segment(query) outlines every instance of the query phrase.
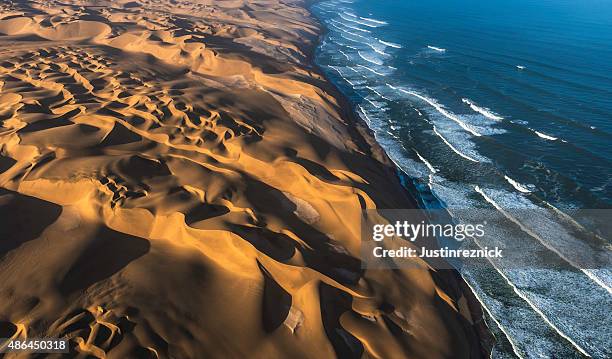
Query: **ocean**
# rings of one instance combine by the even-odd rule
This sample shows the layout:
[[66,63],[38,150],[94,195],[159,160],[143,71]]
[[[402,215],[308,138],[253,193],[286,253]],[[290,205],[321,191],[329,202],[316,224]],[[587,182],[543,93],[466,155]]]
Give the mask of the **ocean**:
[[[459,269],[484,307],[488,324],[497,339],[493,358],[551,358],[612,357],[612,284],[610,226],[612,202],[612,0],[526,0],[506,1],[412,0],[345,1],[333,0],[316,2],[311,9],[327,30],[316,53],[316,62],[352,103],[355,111],[369,126],[425,208],[462,212],[472,208],[494,209],[504,216],[505,223],[496,223],[493,233],[507,243],[519,243],[529,264],[483,261]],[[519,228],[522,236],[503,235],[510,226]]]

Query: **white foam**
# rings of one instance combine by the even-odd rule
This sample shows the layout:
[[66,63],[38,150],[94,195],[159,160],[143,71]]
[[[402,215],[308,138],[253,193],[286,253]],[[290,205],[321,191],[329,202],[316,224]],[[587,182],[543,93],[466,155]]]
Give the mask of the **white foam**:
[[535,134],[541,138],[548,140],[554,141],[558,139],[558,138],[545,134],[535,130],[532,130]]
[[524,70],[526,67],[521,65],[517,65],[516,68],[520,70]]
[[515,355],[520,359],[525,359],[520,353],[516,343],[514,342],[513,338],[506,329],[493,314],[492,312],[480,297],[479,293],[470,285],[470,281],[464,276],[465,281],[466,285],[470,288],[472,294],[476,297],[477,301],[481,304],[481,306],[488,314],[491,319],[495,322],[510,344]]
[[329,25],[335,28],[340,31],[345,31],[345,30],[332,23],[329,24]]
[[442,139],[442,140],[450,149],[461,157],[466,159],[470,161],[478,163],[479,161],[468,156],[464,154],[459,151],[442,136],[437,130],[435,126],[433,126],[433,130],[436,135]]
[[337,67],[330,65],[327,66],[329,67],[336,71],[340,76],[343,79],[353,87],[357,86],[347,78],[344,75]]
[[531,193],[531,191],[524,186],[518,182],[514,180],[506,175],[504,175],[504,178],[517,190],[522,193]]
[[394,43],[385,41],[378,39],[378,41],[382,44],[393,48],[397,48],[398,49],[403,47],[399,44]]
[[[363,41],[358,40],[347,37],[346,37],[344,33],[347,31],[341,30],[340,36],[345,39],[362,45]],[[334,26],[333,23],[332,26]],[[356,50],[358,49],[356,48],[355,48]]]
[[418,151],[414,150],[417,156],[427,167],[432,173],[436,173],[437,171],[429,162],[418,153]]
[[357,105],[357,106],[360,110],[361,114],[365,117],[364,118],[370,127],[371,125],[372,127],[372,120],[368,117],[366,112],[361,105]]
[[370,86],[366,86],[366,88],[367,88],[379,96],[384,98],[384,96],[379,92],[377,90]]
[[388,24],[387,22],[374,19],[365,17],[359,17],[360,19],[371,22],[378,24],[384,25]]
[[399,92],[400,91],[418,98],[426,102],[437,110],[441,114],[445,117],[457,123],[461,127],[468,132],[477,137],[482,135],[477,132],[469,125],[460,120],[457,116],[449,112],[434,100],[428,98],[415,92],[406,90],[399,88]]
[[391,132],[390,131],[386,131],[387,134],[396,139],[399,139],[399,137]]
[[359,28],[355,26],[353,26],[346,24],[342,24],[345,26],[351,29],[366,33],[370,33],[371,31],[364,29]]
[[[521,292],[515,286],[503,272],[498,270],[498,271],[506,280],[513,289],[517,295],[530,305],[533,310],[554,330],[561,336],[569,342],[579,351],[584,355],[588,357],[592,357],[570,337],[563,332],[554,324],[550,321],[546,315]],[[507,212],[496,202],[483,191],[479,186],[475,186],[474,188],[476,192],[483,196],[484,199],[488,202],[507,218],[519,226],[523,231],[539,241],[541,243],[550,250],[554,252],[565,260],[566,258],[557,250],[543,241],[537,234],[533,233],[530,229],[525,227],[521,222],[516,219]]]
[[[499,204],[481,190],[479,193],[501,213],[508,219],[517,225],[522,231],[536,240],[546,248],[554,253],[571,266],[579,270],[596,284],[604,289],[610,294],[612,294],[612,288],[603,280],[596,275],[592,270],[583,268],[582,266],[570,257],[581,257],[585,260],[589,261],[596,256],[589,246],[575,238],[568,229],[564,226],[559,217],[538,216],[536,222],[534,222],[532,216],[524,217],[519,220],[509,213]],[[521,204],[523,209],[542,209],[529,202],[517,202],[514,197],[512,203],[515,209],[517,204]],[[551,205],[557,214],[562,214],[561,217],[569,220],[569,224],[583,228],[571,218]],[[493,194],[500,198],[499,191],[490,190]]]
[[357,64],[355,65],[362,68],[363,68],[371,72],[380,76],[386,76],[385,74],[378,72],[375,70],[363,65]]
[[368,55],[363,53],[362,51],[358,51],[358,55],[363,59],[368,62],[372,63],[376,65],[383,65],[383,62],[379,59],[372,57],[368,56]]
[[386,53],[382,50],[369,43],[367,45],[375,51],[375,52],[384,56],[390,56],[390,55]]
[[446,49],[438,47],[428,45],[427,48],[428,48],[435,51],[440,52],[446,52]]
[[331,18],[331,22],[333,22],[341,25],[348,28],[359,31],[367,33],[370,33],[370,31],[365,29],[358,28],[358,27],[343,23],[339,21],[332,19]]
[[364,40],[368,40],[368,38],[359,34],[354,33],[345,29],[343,29],[333,24],[330,24],[342,32],[350,35],[353,36],[360,38]]
[[380,109],[383,107],[381,106],[369,99],[365,97],[363,98],[373,106],[378,109]]
[[344,14],[339,14],[339,17],[347,21],[355,23],[372,28],[376,28],[380,26],[381,25],[372,24],[354,19],[348,18],[344,16],[342,15]]
[[471,101],[469,99],[463,98],[462,101],[463,102],[470,106],[470,108],[476,112],[477,112],[490,119],[498,121],[503,120],[503,117],[500,116],[490,111],[489,109],[477,106]]
[[337,50],[343,55],[344,55],[347,60],[350,60],[350,57],[343,51],[339,49]]

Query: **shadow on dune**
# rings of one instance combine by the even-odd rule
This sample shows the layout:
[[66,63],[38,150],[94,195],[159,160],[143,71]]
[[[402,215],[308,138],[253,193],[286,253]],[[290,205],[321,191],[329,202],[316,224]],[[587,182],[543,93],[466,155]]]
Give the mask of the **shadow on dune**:
[[[293,239],[290,244],[300,252],[309,267],[343,284],[355,284],[359,279],[362,272],[360,260],[349,255],[333,251],[331,245],[332,241],[327,235],[306,222],[295,214],[297,206],[286,197],[282,192],[277,189],[243,174],[249,186],[245,193],[250,202],[254,203],[259,213],[265,213],[280,217],[283,222],[287,224],[288,228],[312,248],[295,247]],[[284,256],[288,255],[291,249],[278,233],[274,233],[275,243],[263,245],[261,239],[251,242],[255,237],[246,237],[239,232],[237,234],[248,240],[259,249],[272,254],[277,254],[273,258],[282,262]]]
[[250,243],[259,251],[280,262],[284,262],[293,257],[296,249],[296,242],[289,237],[281,233],[277,233],[261,227],[253,227],[234,224],[229,224],[230,230],[238,235],[243,239]]
[[292,305],[292,296],[286,291],[274,280],[269,272],[258,261],[258,265],[264,277],[264,288],[263,299],[262,318],[264,329],[269,333],[274,331],[284,322],[288,315]]
[[18,247],[24,243],[38,238],[47,227],[57,220],[62,211],[61,206],[39,199],[1,188],[0,189],[0,258],[4,256],[7,252]]
[[59,288],[62,293],[68,294],[78,290],[86,289],[95,283],[110,277],[124,268],[131,262],[147,253],[150,248],[150,244],[148,240],[138,237],[118,232],[106,227],[102,227],[94,237],[94,239],[78,257],[60,283]]
[[17,161],[9,157],[4,156],[0,155],[0,174],[10,169]]
[[343,329],[339,321],[340,316],[344,313],[352,310],[351,306],[352,298],[350,295],[334,287],[321,283],[319,288],[320,298],[321,315],[324,329],[336,353],[338,358],[362,358],[364,350],[363,344],[355,337],[347,331]]

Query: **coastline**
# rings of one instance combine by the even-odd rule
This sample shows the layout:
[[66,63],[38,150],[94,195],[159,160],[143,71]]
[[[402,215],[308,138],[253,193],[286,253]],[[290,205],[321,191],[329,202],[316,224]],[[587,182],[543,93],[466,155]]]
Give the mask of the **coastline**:
[[[316,66],[319,71],[328,83],[332,84],[332,89],[339,100],[342,108],[346,111],[343,116],[349,117],[360,133],[363,131],[365,137],[369,139],[369,144],[376,149],[374,158],[384,164],[385,168],[389,168],[389,175],[395,178],[401,187],[412,200],[411,208],[422,208],[422,203],[417,197],[419,193],[408,175],[392,161],[380,144],[376,141],[374,132],[354,110],[354,106],[338,87],[333,84],[332,80],[327,77],[324,70],[315,62],[315,52],[318,45],[310,51],[308,58],[310,62]],[[458,292],[465,297],[469,313],[474,320],[473,325],[479,339],[480,350],[482,357],[490,357],[492,349],[496,340],[485,322],[482,304],[471,288],[461,276],[458,271],[448,271],[452,273],[447,280],[457,283],[458,287]],[[318,37],[316,43],[319,44],[325,37],[328,31],[323,22],[316,17],[311,10],[311,7],[323,0],[303,0],[305,8],[309,11],[310,15],[316,22],[319,29]]]
[[[563,185],[551,177],[550,183],[539,176],[536,169],[513,164],[539,160],[535,154],[561,153],[569,155],[565,163],[544,160],[546,171],[568,173],[578,161],[571,149],[551,145],[553,140],[523,132],[550,123],[539,119],[537,112],[506,103],[522,96],[498,96],[496,89],[514,90],[530,97],[535,105],[544,100],[528,89],[534,82],[533,74],[553,74],[546,69],[527,66],[533,72],[527,76],[512,66],[497,66],[480,56],[467,55],[468,51],[492,54],[494,49],[500,53],[492,57],[501,64],[509,58],[504,50],[525,49],[521,40],[506,48],[497,45],[503,36],[486,22],[470,21],[456,14],[492,14],[500,10],[498,5],[482,3],[466,8],[452,2],[444,2],[449,8],[431,6],[426,2],[403,2],[325,1],[312,7],[312,11],[328,28],[329,34],[319,47],[317,61],[332,81],[356,106],[356,111],[373,129],[377,139],[398,167],[410,174],[423,194],[426,208],[437,208],[436,198],[453,209],[491,207],[498,211],[542,206],[549,209],[552,218],[562,213],[563,204],[571,203],[583,208],[590,208],[586,199],[579,194],[563,193]],[[549,271],[514,271],[513,259],[505,258],[503,266],[492,261],[477,269],[467,265],[461,271],[488,315],[487,322],[497,341],[494,350],[495,356],[605,356],[609,346],[596,323],[604,313],[598,309],[582,313],[583,293],[591,293],[589,307],[600,308],[597,303],[606,303],[609,297],[605,268],[599,274],[575,266],[569,271],[561,270],[573,256],[597,256],[578,240],[562,245],[556,240],[564,234],[562,218],[550,228],[559,226],[559,231],[540,231],[549,226],[527,214],[519,221],[540,235],[533,247],[544,247],[530,252],[546,253],[529,259],[529,265],[551,267]],[[531,30],[517,18],[514,10],[499,18],[521,35]],[[529,51],[518,57],[521,63],[536,59],[547,65],[545,53],[530,45]],[[503,244],[522,243],[535,237],[519,235],[515,236],[489,236],[491,242],[503,239]],[[576,175],[566,189],[593,177],[593,171],[572,171]],[[530,146],[523,151],[497,151],[496,145],[513,148],[513,141],[519,139]],[[474,42],[454,31],[460,28],[479,34],[480,41]],[[554,93],[565,87],[554,76],[545,85]],[[553,266],[547,260],[549,251],[558,253],[568,250]],[[565,133],[568,139],[573,126],[555,125],[555,131],[543,133]],[[561,101],[553,106],[559,115],[572,113]],[[479,138],[465,129],[465,123],[478,127]],[[555,15],[540,14],[542,18],[555,21]],[[562,28],[551,26],[556,36],[563,32]],[[578,96],[575,100],[593,104],[597,103]],[[576,134],[576,138],[590,138],[589,134]],[[585,115],[594,125],[599,119]],[[472,88],[471,83],[482,83],[482,87]],[[590,80],[583,78],[581,84],[588,84]],[[597,107],[607,108],[600,100]],[[525,83],[512,83],[519,78]]]
[[[62,31],[60,22],[52,31],[30,19],[26,11],[18,10],[0,24],[0,30],[14,47],[2,55],[14,68],[3,65],[1,74],[71,97],[73,101],[59,104],[45,98],[1,97],[14,110],[3,157],[16,162],[0,174],[2,207],[10,218],[20,215],[37,224],[26,240],[19,226],[5,233],[15,243],[1,251],[0,276],[13,293],[0,308],[0,319],[11,335],[62,335],[68,326],[83,319],[87,325],[70,333],[79,351],[97,355],[155,348],[156,353],[235,355],[257,348],[255,356],[279,356],[300,351],[305,358],[313,344],[320,345],[321,356],[355,356],[366,351],[378,356],[393,357],[408,353],[417,356],[487,357],[481,309],[458,273],[423,270],[407,273],[360,271],[354,260],[359,236],[353,225],[363,208],[414,208],[416,203],[399,181],[395,166],[376,142],[371,130],[353,111],[350,103],[313,62],[317,39],[324,35],[320,24],[297,26],[305,20],[291,5],[270,2],[283,16],[230,1],[227,8],[169,8],[159,12],[159,19],[168,20],[168,29],[124,30],[114,22],[131,20],[131,6],[105,13],[94,6],[84,8],[98,15],[98,21],[82,20],[75,1],[75,11],[67,21],[78,25]],[[72,62],[56,70],[75,80],[74,92],[20,69],[20,60],[32,68],[55,69],[52,64],[39,64],[36,57],[52,56],[60,64],[67,53]],[[203,47],[181,38],[189,12],[201,12],[218,24],[193,36],[207,45]],[[41,250],[49,240],[63,250],[45,258],[42,266],[65,277],[48,277],[25,267],[32,252]],[[268,54],[270,42],[287,49],[305,49],[307,63],[283,63]],[[87,322],[106,323],[120,343],[88,341]],[[129,75],[122,93],[88,80],[93,63],[101,71],[103,83],[121,83],[125,78],[115,68]],[[155,106],[175,132],[158,131],[167,124],[147,127],[131,119],[155,124],[156,118],[144,114]],[[11,275],[17,271],[44,284],[39,288],[24,287]],[[98,96],[107,108],[102,112],[79,91]],[[269,24],[279,21],[295,32],[275,34]],[[45,307],[22,305],[31,294],[43,299]],[[139,331],[118,333],[111,328],[123,328],[127,320]],[[158,104],[150,100],[158,93],[149,89],[166,89]],[[319,27],[313,39],[299,42],[313,28]],[[61,126],[48,122],[57,115],[68,123]],[[121,55],[129,53],[136,66],[122,62]],[[225,11],[246,17],[237,24]],[[27,53],[32,44],[39,45],[38,56]],[[212,347],[211,335],[224,345]],[[20,93],[8,84],[3,92]],[[198,101],[206,102],[207,108],[197,109]],[[32,218],[40,207],[49,210]],[[46,111],[38,115],[36,101]],[[76,63],[82,72],[69,72]],[[187,136],[185,128],[200,134]],[[42,326],[45,322],[55,323],[50,329]],[[186,327],[188,335],[176,329]]]

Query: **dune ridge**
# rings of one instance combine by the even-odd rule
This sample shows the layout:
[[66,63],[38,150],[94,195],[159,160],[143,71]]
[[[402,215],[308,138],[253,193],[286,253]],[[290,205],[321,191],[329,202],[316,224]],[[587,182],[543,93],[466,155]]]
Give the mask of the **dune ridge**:
[[455,272],[435,272],[421,262],[421,269],[389,271],[361,270],[359,258],[359,219],[362,208],[414,208],[395,175],[393,166],[367,130],[346,108],[346,103],[311,63],[310,56],[320,31],[301,1],[270,0],[183,1],[47,1],[7,1],[0,5],[0,281],[0,338],[66,337],[79,357],[117,358],[286,357],[313,358],[482,357],[480,312]]

